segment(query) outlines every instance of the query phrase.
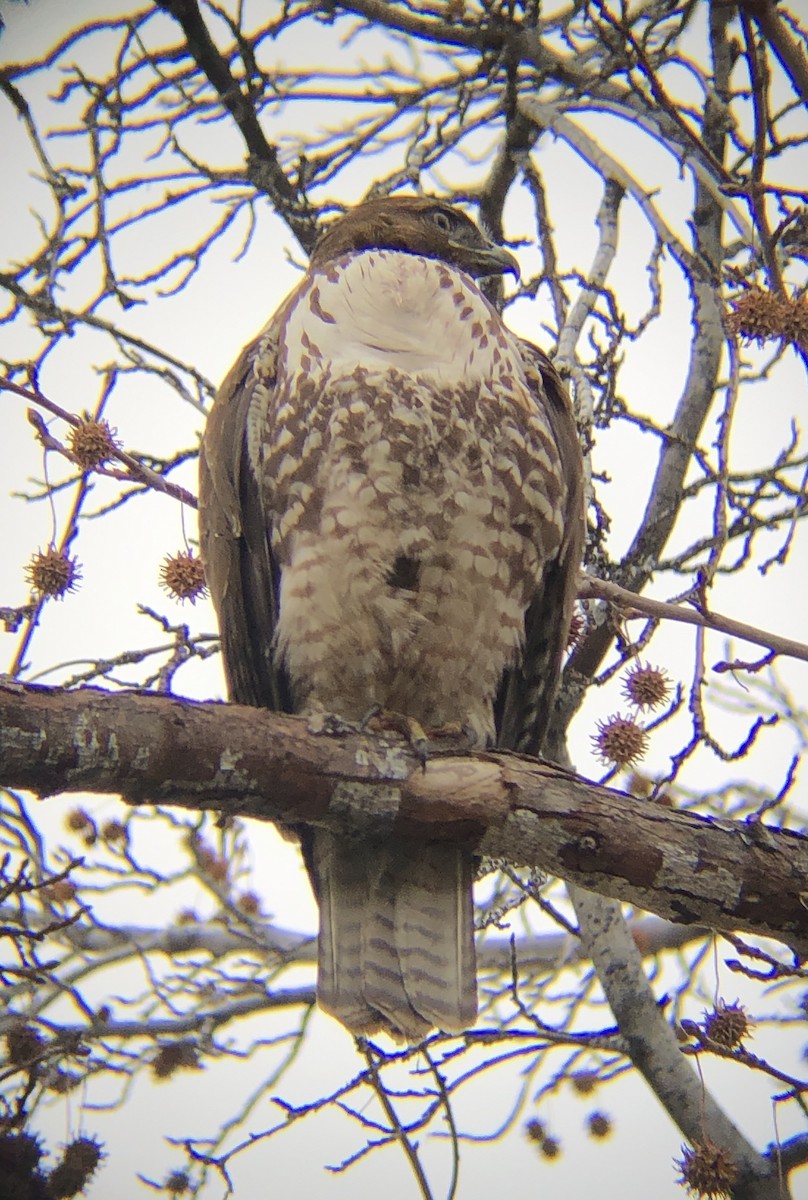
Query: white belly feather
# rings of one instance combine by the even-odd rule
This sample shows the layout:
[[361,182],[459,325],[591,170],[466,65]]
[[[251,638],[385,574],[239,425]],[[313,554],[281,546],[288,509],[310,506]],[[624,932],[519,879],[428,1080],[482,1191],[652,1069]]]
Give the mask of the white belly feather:
[[[478,289],[468,277],[433,259],[392,251],[376,250],[354,255],[336,267],[315,273],[307,304],[305,292],[291,310],[284,335],[286,369],[293,372],[312,343],[319,349],[321,360],[329,365],[333,377],[350,375],[357,363],[371,370],[393,368],[410,375],[421,374],[436,382],[456,383],[460,378],[490,379],[503,358],[507,359],[510,373],[522,378],[520,357],[513,340],[493,316]],[[481,329],[477,337],[469,334],[476,322]]]
[[504,668],[518,660],[526,609],[546,562],[558,551],[564,497],[555,442],[526,384],[518,347],[470,279],[442,263],[410,254],[374,249],[316,270],[287,305],[273,386],[257,386],[251,425],[263,460],[264,500],[273,529],[272,546],[282,571],[278,640],[300,707],[320,706],[356,719],[374,703],[430,724],[464,721],[483,739],[493,733],[491,704]]

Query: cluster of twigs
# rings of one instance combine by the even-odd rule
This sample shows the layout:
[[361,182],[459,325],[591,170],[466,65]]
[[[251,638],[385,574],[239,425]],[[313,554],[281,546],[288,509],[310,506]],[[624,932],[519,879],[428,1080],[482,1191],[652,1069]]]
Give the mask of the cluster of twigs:
[[[806,510],[807,454],[796,419],[749,454],[736,448],[756,427],[748,411],[808,349],[803,263],[808,255],[808,198],[796,164],[808,143],[806,36],[786,7],[763,3],[573,4],[548,14],[533,0],[408,0],[287,1],[271,19],[246,4],[155,0],[122,17],[86,21],[35,60],[5,65],[0,86],[35,169],[40,233],[0,275],[4,422],[28,419],[45,467],[24,497],[51,508],[49,546],[76,567],[88,518],[114,523],[145,497],[157,494],[168,516],[195,504],[186,469],[214,389],[205,355],[143,331],[142,310],[165,311],[167,330],[181,325],[184,305],[222,253],[243,264],[264,254],[268,233],[302,263],[322,223],[367,190],[426,189],[472,205],[493,233],[521,248],[526,270],[508,309],[553,356],[575,394],[583,442],[592,452],[590,523],[581,626],[567,665],[553,740],[556,751],[594,684],[605,689],[653,650],[672,621],[694,626],[689,668],[676,674],[679,691],[658,722],[673,737],[669,768],[633,779],[654,798],[738,818],[787,824],[806,736],[806,718],[775,666],[808,657],[799,640],[737,620],[721,601],[723,584],[754,570],[787,582]],[[307,1104],[291,1106],[276,1093],[309,1031],[313,991],[294,974],[310,958],[305,939],[269,924],[250,885],[244,827],[161,813],[103,822],[84,809],[68,812],[68,845],[53,848],[17,793],[2,799],[4,980],[8,984],[4,1121],[13,1122],[100,1074],[121,1080],[120,1103],[138,1069],[162,1079],[231,1056],[253,1056],[261,1078],[212,1139],[179,1138],[175,1184],[194,1194],[252,1144],[328,1107],[359,1126],[359,1147],[340,1168],[384,1145],[401,1146],[423,1195],[432,1194],[417,1139],[441,1122],[449,1131],[455,1182],[463,1144],[477,1136],[453,1121],[455,1093],[490,1073],[518,1067],[508,1118],[484,1136],[494,1138],[583,1077],[600,1090],[634,1054],[604,1012],[593,967],[576,942],[578,925],[559,884],[503,870],[491,879],[481,926],[527,921],[517,940],[520,967],[483,955],[483,1029],[455,1042],[435,1036],[416,1054],[361,1047],[365,1062],[352,1080]],[[56,664],[38,659],[37,638],[53,601],[25,585],[22,564],[6,564],[17,577],[0,612],[15,641],[9,674],[30,680],[54,672],[67,688],[94,681],[172,691],[186,666],[215,652],[209,612],[182,621],[142,606],[163,631],[155,645]],[[710,939],[681,940],[669,928],[643,952],[676,964],[676,983],[666,987],[671,1020],[691,1020],[690,1054],[717,1054],[773,1075],[780,1095],[804,1107],[804,1087],[794,1073],[713,1039],[687,1013],[716,987]],[[129,433],[131,390],[149,389],[184,420],[181,449],[134,451]],[[804,975],[783,955],[763,947],[757,968],[739,947],[747,987],[774,984],[791,1021],[804,1018]],[[694,788],[686,769],[699,753],[742,765],[771,744],[783,760],[764,787],[745,780]],[[178,897],[170,925],[120,926],[114,939],[90,902],[133,894]],[[566,172],[592,189],[585,249],[571,254],[562,220]],[[667,392],[635,366],[661,326],[685,362]],[[113,1011],[87,1001],[84,987],[124,963],[139,968],[139,981]],[[77,456],[72,430],[114,418],[123,431],[94,466]],[[177,866],[156,868],[141,848],[139,828],[156,824],[177,844]],[[61,365],[78,343],[99,374],[68,385]],[[631,525],[618,516],[621,476],[636,469]],[[749,701],[706,684],[713,671],[744,680]],[[640,260],[644,289],[626,283],[626,244]],[[531,1136],[549,1159],[555,1137],[539,1122]],[[648,153],[667,182],[655,189],[642,164]],[[182,901],[189,880],[202,900],[193,914]],[[744,727],[727,746],[726,707]],[[794,1146],[780,1151],[789,1169],[808,1156]],[[57,1005],[66,996],[80,1017],[70,1023]],[[678,298],[689,312],[679,323],[667,314]],[[715,635],[733,639],[714,662]],[[266,1118],[268,1092],[282,1116]],[[771,737],[788,728],[788,751]],[[244,338],[269,314],[258,310]],[[559,937],[569,957],[558,971]]]

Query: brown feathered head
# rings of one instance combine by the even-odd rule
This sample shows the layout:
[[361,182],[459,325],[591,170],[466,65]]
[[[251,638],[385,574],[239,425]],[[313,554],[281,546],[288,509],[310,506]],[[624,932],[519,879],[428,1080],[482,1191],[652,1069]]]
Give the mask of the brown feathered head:
[[442,260],[476,278],[511,273],[519,278],[519,266],[514,256],[491,241],[461,209],[433,197],[393,196],[370,199],[352,209],[329,225],[320,236],[311,257],[311,267],[317,267],[349,253],[371,249],[399,250]]

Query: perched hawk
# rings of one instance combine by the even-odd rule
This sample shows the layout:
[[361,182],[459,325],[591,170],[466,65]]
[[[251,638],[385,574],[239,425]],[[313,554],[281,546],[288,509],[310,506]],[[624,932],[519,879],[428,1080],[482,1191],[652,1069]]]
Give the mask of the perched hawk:
[[[209,587],[217,609],[230,696],[237,702],[293,713],[330,712],[356,722],[376,706],[432,728],[459,724],[484,744],[537,753],[547,727],[573,604],[583,533],[582,462],[570,402],[554,369],[538,349],[509,332],[475,280],[517,269],[513,256],[490,242],[460,210],[430,197],[396,197],[366,201],[325,229],[303,279],[231,369],[212,408],[202,448],[200,491],[201,544]],[[473,857],[467,848],[397,838],[347,839],[316,828],[303,833],[304,854],[320,910],[318,993],[319,1003],[356,1035],[384,1030],[413,1041],[433,1027],[459,1032],[475,1022],[477,1008],[472,896]]]

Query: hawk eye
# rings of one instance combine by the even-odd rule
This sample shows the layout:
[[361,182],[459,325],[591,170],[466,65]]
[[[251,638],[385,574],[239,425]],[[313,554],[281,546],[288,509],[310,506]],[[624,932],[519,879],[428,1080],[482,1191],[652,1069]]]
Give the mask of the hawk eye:
[[447,234],[451,232],[453,227],[454,222],[449,214],[443,210],[438,209],[433,212],[433,220],[436,225],[442,232]]

